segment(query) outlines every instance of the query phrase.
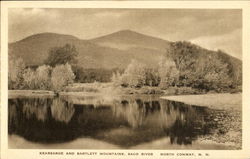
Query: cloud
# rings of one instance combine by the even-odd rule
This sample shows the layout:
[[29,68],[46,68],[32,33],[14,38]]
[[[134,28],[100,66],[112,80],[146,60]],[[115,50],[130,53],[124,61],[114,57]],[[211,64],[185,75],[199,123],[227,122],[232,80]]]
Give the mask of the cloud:
[[75,9],[71,8],[55,9],[27,8],[23,9],[13,8],[9,10],[9,38],[10,42],[22,39],[30,35],[43,32],[51,32],[74,35],[82,39],[89,39],[118,31],[124,29],[128,29],[165,39],[170,41],[191,40],[205,47],[214,49],[219,48],[229,52],[235,56],[240,57],[241,48],[240,35],[236,30],[241,30],[242,26],[242,11],[239,9],[119,9],[91,8]]
[[48,19],[46,20],[53,19],[57,18],[59,14],[58,15],[56,11],[53,11],[53,13],[49,12],[45,9],[39,8],[13,8],[9,9],[9,20],[11,24],[16,23],[24,23],[32,18],[32,19],[37,18],[35,19],[40,20],[46,18]]
[[157,27],[152,26],[152,30],[162,36],[172,41],[187,40],[203,36],[215,36],[231,32],[236,29],[242,28],[241,10],[216,10],[212,9],[208,10],[189,10],[185,9],[178,12],[178,10],[174,10],[168,11],[165,15],[163,14],[155,20],[151,20],[153,24],[157,23]]
[[128,13],[126,10],[121,11],[117,10],[106,10],[105,8],[105,11],[99,11],[93,14],[95,16],[98,18],[120,18],[125,16],[128,15],[129,11]]
[[14,41],[19,40],[26,37],[27,36],[38,33],[43,32],[48,32],[52,30],[54,24],[57,24],[60,14],[58,14],[56,10],[48,12],[46,9],[32,8],[10,8],[8,14],[9,12],[8,17],[9,22],[8,27],[9,25],[9,37],[10,41]]
[[242,59],[242,31],[241,29],[237,29],[227,34],[220,35],[214,36],[208,36],[200,37],[193,39],[189,40],[192,42],[208,49],[214,50],[218,50],[219,49],[223,50],[232,56]]

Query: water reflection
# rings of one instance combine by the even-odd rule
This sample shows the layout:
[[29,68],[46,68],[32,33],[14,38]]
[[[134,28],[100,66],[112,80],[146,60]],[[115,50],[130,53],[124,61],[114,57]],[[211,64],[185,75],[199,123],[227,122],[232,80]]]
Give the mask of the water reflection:
[[148,97],[120,97],[107,102],[105,100],[92,97],[79,99],[63,98],[23,98],[9,99],[9,130],[9,134],[16,134],[25,138],[26,140],[41,143],[57,143],[70,141],[82,137],[89,137],[125,147],[134,146],[144,142],[148,142],[163,137],[170,137],[171,144],[190,144],[201,135],[209,134],[213,126],[205,117],[210,113],[208,108],[187,105],[177,102]]
[[66,101],[64,101],[58,98],[57,98],[53,100],[51,107],[51,114],[52,116],[55,120],[67,123],[70,121],[75,111],[73,104]]
[[[170,139],[171,143],[184,144],[191,144],[193,140],[197,139],[198,135],[204,135],[210,133],[208,123],[207,125],[208,120],[206,123],[204,116],[208,115],[208,110],[197,107],[185,107],[185,105],[181,103],[178,103],[179,107],[176,107],[176,102],[168,102],[170,101],[166,102],[173,108],[170,113],[171,114],[175,114],[171,126],[164,127],[164,132],[165,130],[166,134],[170,136]],[[169,112],[169,110],[166,111]]]
[[15,102],[19,104],[22,102],[23,105],[22,110],[24,117],[25,115],[27,119],[31,119],[34,115],[34,117],[41,121],[45,121],[48,115],[48,108],[50,104],[51,106],[51,100],[43,99],[31,99],[27,100],[23,99],[24,101],[25,102],[19,101]]

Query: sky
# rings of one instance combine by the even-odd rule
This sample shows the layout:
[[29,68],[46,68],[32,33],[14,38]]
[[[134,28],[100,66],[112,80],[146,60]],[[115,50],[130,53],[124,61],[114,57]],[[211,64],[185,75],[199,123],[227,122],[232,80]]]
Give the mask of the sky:
[[61,9],[27,8],[11,8],[8,15],[9,27],[9,42],[17,41],[34,34],[48,32],[73,35],[81,39],[89,39],[112,33],[121,30],[127,29],[164,39],[170,41],[189,41],[211,50],[216,50],[220,49],[235,57],[242,59],[242,13],[240,9],[99,9],[71,9],[67,8]]

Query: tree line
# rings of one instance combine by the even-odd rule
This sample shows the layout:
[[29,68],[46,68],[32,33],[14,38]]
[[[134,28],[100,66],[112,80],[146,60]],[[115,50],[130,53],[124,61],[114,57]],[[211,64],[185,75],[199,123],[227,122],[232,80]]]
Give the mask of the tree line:
[[21,58],[17,58],[10,56],[9,63],[9,89],[33,89],[56,90],[62,90],[64,86],[74,82],[79,82],[88,83],[97,81],[102,82],[110,82],[112,81],[115,86],[130,87],[142,87],[144,86],[159,87],[163,89],[167,89],[170,87],[189,87],[207,91],[214,90],[218,92],[236,88],[242,86],[242,64],[225,53],[221,50],[215,51],[206,50],[189,42],[175,42],[171,43],[164,57],[162,57],[157,66],[149,68],[144,64],[133,59],[126,69],[114,69],[110,70],[102,69],[86,69],[79,67],[77,59],[78,53],[75,47],[72,45],[67,44],[61,47],[50,48],[48,58],[44,61],[44,65],[35,67],[26,66]]
[[52,67],[48,65],[44,65],[37,67],[39,68],[33,69],[25,66],[25,65],[22,59],[19,58],[15,60],[10,59],[8,79],[8,88],[11,89],[29,89],[36,90],[34,89],[45,90],[53,90],[57,91],[61,90],[66,86],[74,82],[75,76],[72,70],[70,65],[68,63],[64,64],[57,65],[54,67]]
[[30,89],[51,90],[60,91],[66,86],[74,82],[75,76],[71,66],[70,62],[75,62],[72,57],[76,56],[76,49],[72,46],[67,44],[66,46],[60,47],[52,48],[48,57],[45,62],[45,64],[37,67],[29,67],[25,65],[24,61],[20,58],[10,56],[9,59],[8,83],[8,89]]
[[200,47],[189,42],[175,42],[171,43],[169,48],[167,49],[166,56],[162,58],[159,62],[158,66],[155,66],[155,68],[148,68],[143,64],[137,61],[133,60],[122,74],[118,72],[113,74],[112,79],[115,85],[119,85],[125,87],[159,86],[164,89],[174,86],[175,87],[189,87],[201,90],[208,91],[214,90],[218,92],[225,91],[232,89],[236,89],[242,85],[242,68],[241,63],[236,63],[234,59],[222,51],[220,50],[216,51],[212,51],[204,49]]

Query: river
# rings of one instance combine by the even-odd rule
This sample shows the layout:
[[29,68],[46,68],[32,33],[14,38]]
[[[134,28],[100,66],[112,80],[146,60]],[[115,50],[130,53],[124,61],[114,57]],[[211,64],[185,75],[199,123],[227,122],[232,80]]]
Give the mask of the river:
[[91,149],[111,149],[115,148],[122,149],[228,149],[224,145],[201,142],[199,139],[207,135],[211,135],[218,126],[214,121],[212,113],[219,111],[205,107],[184,104],[179,102],[171,101],[154,96],[120,96],[109,98],[105,98],[101,96],[86,96],[82,97],[64,96],[59,97],[13,98],[8,100],[8,122],[9,148],[75,148],[82,149],[86,148]]

